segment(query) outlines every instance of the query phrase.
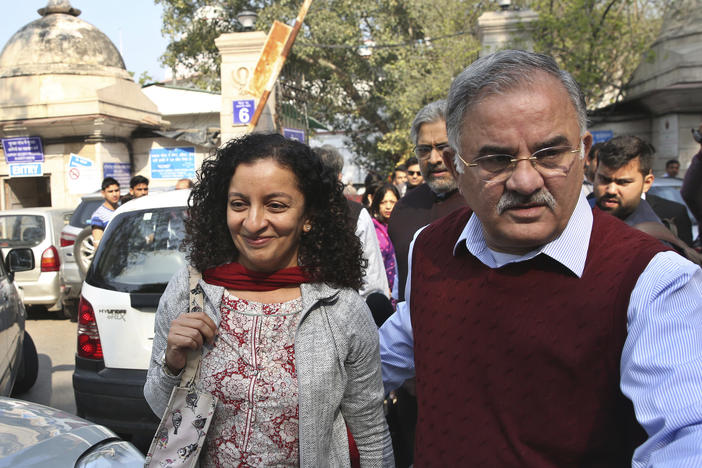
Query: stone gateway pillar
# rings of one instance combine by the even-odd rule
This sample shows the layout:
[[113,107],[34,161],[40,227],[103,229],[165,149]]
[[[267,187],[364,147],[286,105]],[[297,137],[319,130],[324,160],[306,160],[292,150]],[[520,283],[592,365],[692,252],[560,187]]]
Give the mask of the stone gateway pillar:
[[480,56],[484,56],[499,50],[508,49],[520,49],[533,51],[533,42],[531,36],[532,23],[538,18],[537,13],[530,9],[519,10],[507,8],[503,8],[498,11],[483,13],[478,20],[479,37],[481,44]]
[[[267,37],[265,33],[260,31],[223,34],[214,41],[222,56],[221,70],[221,85],[222,107],[220,120],[221,130],[221,143],[224,144],[231,139],[244,135],[247,131],[247,125],[258,103],[258,99],[245,91],[248,83],[252,76]],[[255,128],[257,132],[272,132],[276,130],[275,119],[275,93],[270,94],[264,110]]]

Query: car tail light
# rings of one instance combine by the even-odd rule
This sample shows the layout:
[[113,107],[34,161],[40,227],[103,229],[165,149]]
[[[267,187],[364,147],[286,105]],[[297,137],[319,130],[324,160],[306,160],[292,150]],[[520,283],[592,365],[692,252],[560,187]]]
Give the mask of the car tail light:
[[98,360],[103,359],[103,353],[98,329],[93,308],[91,304],[81,296],[79,301],[78,310],[78,339],[77,343],[78,349],[78,355],[85,358]]
[[52,272],[59,271],[60,263],[58,252],[54,246],[50,246],[42,253],[41,260],[41,272]]
[[62,232],[60,236],[60,247],[65,247],[70,246],[75,244],[76,236],[72,234],[68,233],[64,233]]

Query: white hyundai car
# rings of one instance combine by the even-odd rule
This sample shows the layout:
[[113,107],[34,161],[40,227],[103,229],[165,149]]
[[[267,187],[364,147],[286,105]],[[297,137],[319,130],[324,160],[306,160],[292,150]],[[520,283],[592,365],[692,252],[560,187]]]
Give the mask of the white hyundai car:
[[158,420],[144,399],[143,390],[153,342],[155,313],[162,293],[173,274],[186,264],[185,255],[180,249],[184,234],[184,219],[190,190],[179,190],[155,194],[133,200],[118,208],[106,229],[86,276],[78,306],[78,329],[76,362],[73,383],[78,415],[108,427],[120,434],[133,434],[140,440],[148,440],[158,426]]

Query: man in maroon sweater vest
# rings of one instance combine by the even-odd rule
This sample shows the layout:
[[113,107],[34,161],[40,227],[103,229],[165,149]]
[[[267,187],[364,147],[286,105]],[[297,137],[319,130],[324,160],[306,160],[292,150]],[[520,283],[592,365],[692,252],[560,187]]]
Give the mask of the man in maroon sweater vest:
[[588,205],[581,191],[583,158],[593,144],[587,128],[584,99],[576,81],[549,56],[513,50],[482,57],[463,71],[452,83],[446,105],[448,140],[455,153],[443,156],[469,206],[429,225],[415,238],[410,255],[405,301],[379,331],[386,391],[415,376],[418,411],[414,466],[480,466],[537,467],[702,466],[702,270],[649,236]]

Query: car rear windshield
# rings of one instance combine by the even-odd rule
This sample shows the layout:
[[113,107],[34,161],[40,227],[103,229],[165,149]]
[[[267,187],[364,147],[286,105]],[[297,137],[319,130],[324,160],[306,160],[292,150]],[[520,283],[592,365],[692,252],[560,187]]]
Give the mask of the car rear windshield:
[[39,244],[44,240],[46,232],[45,221],[44,216],[30,215],[0,215],[0,247],[33,247]]
[[105,289],[125,292],[162,293],[173,274],[186,264],[184,252],[179,251],[184,235],[184,223],[185,207],[172,207],[121,213],[111,221],[108,229],[100,243],[100,248],[94,259],[86,279],[89,284]]
[[83,228],[89,225],[92,216],[95,211],[104,201],[101,197],[100,199],[92,199],[82,200],[74,212],[70,220],[70,225]]

